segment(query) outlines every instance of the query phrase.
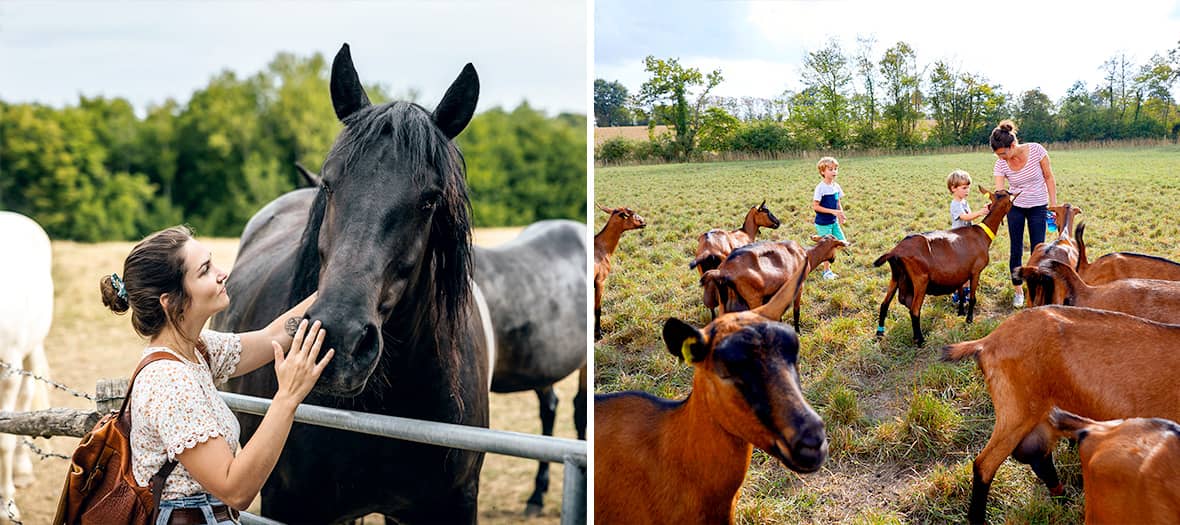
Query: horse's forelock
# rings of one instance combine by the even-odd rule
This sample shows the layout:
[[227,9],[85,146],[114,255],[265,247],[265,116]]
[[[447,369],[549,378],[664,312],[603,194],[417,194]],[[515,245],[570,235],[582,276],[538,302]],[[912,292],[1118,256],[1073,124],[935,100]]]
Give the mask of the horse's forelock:
[[320,260],[318,248],[318,240],[323,218],[326,210],[327,196],[325,187],[321,186],[317,192],[310,209],[307,223],[301,236],[299,249],[296,259],[296,271],[291,294],[288,298],[287,308],[292,307],[313,292],[317,290],[320,270]]

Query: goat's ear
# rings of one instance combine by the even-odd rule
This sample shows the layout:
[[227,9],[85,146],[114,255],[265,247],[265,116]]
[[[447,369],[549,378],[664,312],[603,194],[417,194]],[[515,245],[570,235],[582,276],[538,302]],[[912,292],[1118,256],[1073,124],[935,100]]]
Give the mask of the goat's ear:
[[854,244],[850,241],[844,240],[837,240],[838,246],[843,247],[848,247]]
[[811,235],[810,238],[813,242],[818,242],[820,241],[824,238],[818,235]]
[[977,186],[980,192],[986,195],[991,196],[995,193],[991,191],[980,185],[981,186]]
[[694,363],[701,361],[706,357],[708,352],[703,335],[698,329],[676,318],[667,318],[663,330],[663,338],[669,353],[678,358],[683,362]]
[[1052,426],[1058,430],[1065,433],[1076,440],[1080,440],[1089,431],[1090,427],[1096,423],[1096,421],[1062,410],[1054,406],[1051,410],[1049,416],[1049,420]]

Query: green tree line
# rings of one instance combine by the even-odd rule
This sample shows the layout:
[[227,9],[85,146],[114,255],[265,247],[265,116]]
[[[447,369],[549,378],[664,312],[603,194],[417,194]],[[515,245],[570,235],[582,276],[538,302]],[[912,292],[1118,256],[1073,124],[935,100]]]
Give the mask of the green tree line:
[[[1101,63],[1102,80],[1092,87],[1079,80],[1056,102],[1038,88],[1014,94],[983,76],[942,60],[921,64],[913,47],[901,41],[877,54],[873,37],[860,37],[855,50],[845,50],[835,40],[819,50],[807,52],[801,64],[801,91],[786,91],[776,98],[708,96],[723,79],[720,69],[703,76],[699,69],[682,67],[677,59],[645,58],[648,79],[633,96],[620,82],[595,79],[594,116],[597,126],[648,125],[650,141],[613,138],[596,147],[596,159],[607,161],[659,159],[690,160],[704,152],[786,152],[822,149],[909,149],[983,144],[999,119],[1014,118],[1021,127],[1021,139],[1044,142],[1166,138],[1176,139],[1180,129],[1180,112],[1172,93],[1180,75],[1180,45],[1137,64],[1122,52]],[[668,125],[670,134],[655,134],[656,125]]]
[[[296,161],[313,168],[320,166],[341,126],[331,106],[328,83],[330,66],[320,54],[305,58],[280,52],[264,70],[243,79],[229,70],[215,75],[183,105],[171,99],[148,108],[141,118],[126,99],[81,96],[78,105],[56,108],[38,104],[0,102],[0,208],[23,213],[38,221],[53,238],[83,241],[130,240],[175,223],[190,223],[201,235],[238,236],[250,216],[272,199],[304,184],[294,167]],[[524,103],[512,110],[494,108],[477,114],[457,141],[465,157],[476,226],[514,226],[551,218],[584,219],[586,176],[586,116],[573,113],[550,117]],[[380,85],[365,86],[375,104],[392,98]]]

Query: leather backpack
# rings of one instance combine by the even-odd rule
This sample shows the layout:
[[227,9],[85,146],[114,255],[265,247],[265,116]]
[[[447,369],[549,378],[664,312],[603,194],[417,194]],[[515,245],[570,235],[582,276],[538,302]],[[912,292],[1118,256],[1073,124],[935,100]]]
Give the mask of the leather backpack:
[[131,462],[131,415],[128,409],[135,378],[146,365],[159,360],[180,360],[169,352],[158,351],[148,355],[140,362],[132,376],[120,409],[104,415],[88,434],[84,436],[74,452],[53,523],[54,525],[95,524],[149,524],[154,523],[165,481],[176,465],[176,461],[167,461],[153,477],[148,487],[140,487],[134,477]]

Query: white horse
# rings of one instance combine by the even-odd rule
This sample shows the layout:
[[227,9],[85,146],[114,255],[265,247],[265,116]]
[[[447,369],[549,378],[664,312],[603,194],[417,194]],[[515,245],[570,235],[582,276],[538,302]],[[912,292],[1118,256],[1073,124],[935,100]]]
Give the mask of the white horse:
[[[48,376],[48,367],[43,342],[49,331],[53,314],[54,290],[51,274],[51,249],[48,236],[36,222],[20,214],[0,210],[0,244],[8,255],[0,258],[0,347],[0,360],[12,368],[22,368],[43,377]],[[6,509],[0,509],[0,520],[11,517],[19,519],[14,499],[17,482],[23,485],[32,481],[32,464],[26,447],[18,447],[17,435],[0,434],[0,494]],[[0,371],[0,410],[10,412],[49,408],[48,391],[45,384],[5,369]]]

